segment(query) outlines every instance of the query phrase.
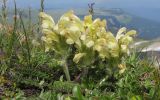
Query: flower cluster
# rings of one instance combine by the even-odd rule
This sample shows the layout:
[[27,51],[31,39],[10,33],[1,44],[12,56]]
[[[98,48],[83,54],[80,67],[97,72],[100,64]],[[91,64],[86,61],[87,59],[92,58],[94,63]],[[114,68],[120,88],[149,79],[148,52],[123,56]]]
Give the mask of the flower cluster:
[[46,50],[47,52],[50,48],[56,52],[61,51],[56,47],[60,47],[57,45],[62,45],[68,47],[73,44],[76,49],[75,55],[73,59],[74,62],[77,63],[88,65],[93,62],[94,62],[96,53],[97,52],[100,58],[104,59],[117,58],[118,58],[125,54],[128,54],[129,50],[129,45],[133,40],[133,36],[137,34],[135,30],[126,31],[128,30],[124,27],[122,28],[118,31],[116,36],[113,35],[110,31],[106,29],[107,25],[107,24],[106,20],[102,20],[98,18],[94,20],[92,19],[92,15],[85,16],[83,21],[73,13],[73,11],[66,12],[60,19],[56,25],[55,23],[51,16],[50,16],[43,12],[39,13],[42,20],[42,31],[45,35],[42,38],[46,45]]

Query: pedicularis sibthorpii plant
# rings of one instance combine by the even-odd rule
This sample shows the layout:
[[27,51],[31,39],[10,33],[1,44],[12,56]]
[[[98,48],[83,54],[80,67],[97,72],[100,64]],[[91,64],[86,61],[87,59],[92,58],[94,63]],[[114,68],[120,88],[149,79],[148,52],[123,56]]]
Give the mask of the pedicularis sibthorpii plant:
[[122,59],[124,56],[129,54],[129,45],[133,40],[133,36],[137,35],[135,30],[126,31],[128,30],[124,27],[118,30],[116,37],[110,31],[106,29],[107,25],[107,24],[106,20],[102,20],[98,18],[94,20],[92,19],[92,15],[85,16],[83,21],[72,12],[74,11],[70,11],[66,13],[60,18],[60,19],[56,25],[55,23],[51,16],[43,12],[40,13],[40,17],[42,21],[42,31],[44,34],[41,39],[45,42],[45,52],[54,50],[56,56],[61,60],[61,64],[64,68],[64,70],[67,80],[70,81],[70,77],[68,68],[67,63],[67,58],[71,53],[73,47],[77,49],[74,52],[73,62],[85,68],[94,63],[97,57],[101,58],[102,61],[107,60],[105,61],[111,62],[114,61],[114,64],[110,63],[110,66],[115,67],[113,66],[118,66],[117,69],[120,69],[119,72],[122,73],[124,72],[126,68],[125,63],[123,63]]

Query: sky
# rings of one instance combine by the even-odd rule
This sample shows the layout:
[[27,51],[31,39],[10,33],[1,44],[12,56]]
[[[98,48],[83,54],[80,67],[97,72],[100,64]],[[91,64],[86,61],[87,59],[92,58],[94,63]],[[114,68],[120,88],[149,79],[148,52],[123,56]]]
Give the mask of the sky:
[[[105,9],[110,8],[120,8],[132,14],[137,15],[141,17],[145,17],[146,18],[155,20],[160,22],[160,0],[45,0],[45,9],[65,9],[67,10],[79,8],[88,8],[88,3],[93,3],[94,1],[95,5],[94,8],[101,8]],[[16,1],[18,8],[26,8],[30,7],[35,9],[39,9],[40,7],[40,1],[42,0],[16,0]],[[11,8],[13,8],[13,0],[8,0],[8,6]]]
[[[47,8],[76,8],[87,7],[87,4],[93,2],[95,2],[97,7],[112,8],[128,8],[128,7],[132,8],[136,7],[141,8],[160,8],[160,0],[45,0],[46,9]],[[16,0],[18,7],[25,7],[23,8],[30,6],[34,8],[39,8],[40,2],[40,0]],[[13,0],[8,0],[8,5],[13,6]]]

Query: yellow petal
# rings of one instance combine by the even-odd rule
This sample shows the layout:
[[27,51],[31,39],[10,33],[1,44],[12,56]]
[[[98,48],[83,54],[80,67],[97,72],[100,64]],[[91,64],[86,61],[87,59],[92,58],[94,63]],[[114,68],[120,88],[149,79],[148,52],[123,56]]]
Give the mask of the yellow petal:
[[127,27],[124,27],[120,29],[119,30],[117,33],[116,39],[118,40],[119,39],[123,36],[125,35],[122,33],[125,33],[127,29],[125,28]]
[[93,25],[96,27],[102,28],[106,28],[106,20],[102,20],[102,21],[98,18],[94,20]]
[[66,43],[69,44],[74,44],[74,41],[73,40],[69,38],[69,39],[66,40]]
[[42,28],[53,28],[55,25],[55,23],[51,16],[43,12],[39,12],[41,13],[39,15],[42,21]]
[[61,30],[59,34],[63,36],[65,36],[66,32],[67,31],[63,30],[62,31]]
[[52,39],[51,38],[47,38],[44,36],[42,36],[41,40],[47,43],[52,43]]
[[126,27],[122,27],[122,29],[121,27],[117,33],[117,35],[119,35],[126,32],[127,28],[126,30]]
[[118,57],[119,57],[119,47],[117,43],[115,42],[109,42],[108,45],[109,51],[111,56],[115,58]]
[[133,36],[137,34],[138,33],[134,30],[130,30],[130,31],[126,33],[126,35]]
[[41,20],[46,19],[52,21],[53,24],[55,24],[55,23],[51,16],[43,12],[40,12],[39,16],[43,19]]
[[123,53],[127,53],[128,52],[128,48],[127,45],[121,45],[121,52]]
[[108,45],[106,41],[106,39],[102,38],[99,39],[98,38],[94,47],[94,50],[98,51],[99,55],[102,59],[107,58],[109,58],[109,50],[107,46]]
[[69,27],[69,29],[71,32],[75,32],[80,31],[79,27],[75,26],[77,25],[73,25]]
[[77,63],[81,60],[80,59],[86,55],[86,53],[78,53],[77,55],[76,53],[73,59],[74,62]]
[[86,35],[84,34],[83,36],[82,34],[80,38],[82,41],[86,40]]
[[126,69],[122,69],[118,72],[121,74],[123,74],[124,73]]
[[126,35],[120,39],[119,42],[124,45],[129,45],[133,40],[133,38],[129,36],[126,36]]
[[84,22],[85,26],[89,27],[89,25],[90,27],[93,21],[92,20],[92,15],[89,15],[84,17]]
[[52,31],[47,29],[43,29],[42,32],[45,33],[46,38],[48,38],[48,37],[52,39],[53,41],[58,42],[59,42],[59,38],[57,34],[56,33]]
[[106,28],[107,24],[107,22],[104,18],[104,21],[103,19],[101,25]]
[[89,48],[90,48],[94,45],[94,41],[90,40],[92,41],[90,41],[85,45]]
[[126,65],[124,64],[119,64],[118,67],[120,69],[119,72],[120,74],[124,73],[124,72],[126,69]]

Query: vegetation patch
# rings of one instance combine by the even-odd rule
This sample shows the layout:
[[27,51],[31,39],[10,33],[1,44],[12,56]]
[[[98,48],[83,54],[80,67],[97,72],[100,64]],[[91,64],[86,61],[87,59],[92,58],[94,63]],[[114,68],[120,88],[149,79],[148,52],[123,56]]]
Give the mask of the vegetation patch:
[[12,22],[8,22],[7,17],[6,1],[4,0],[1,16],[2,17],[0,31],[0,99],[5,100],[11,99],[16,100],[120,100],[160,100],[160,76],[159,67],[155,67],[150,59],[140,58],[141,53],[131,50],[130,44],[134,42],[134,38],[138,33],[134,30],[129,30],[124,27],[120,28],[115,36],[107,27],[107,21],[99,18],[93,19],[94,13],[93,8],[90,4],[90,14],[84,17],[83,20],[76,16],[73,11],[69,11],[62,15],[56,24],[54,20],[49,14],[44,12],[43,0],[41,2],[41,10],[39,13],[39,20],[36,24],[32,22],[31,14],[31,10],[29,10],[27,19],[22,17],[23,13],[17,10],[16,3],[15,4],[14,16]]

